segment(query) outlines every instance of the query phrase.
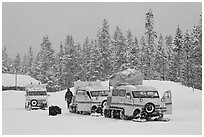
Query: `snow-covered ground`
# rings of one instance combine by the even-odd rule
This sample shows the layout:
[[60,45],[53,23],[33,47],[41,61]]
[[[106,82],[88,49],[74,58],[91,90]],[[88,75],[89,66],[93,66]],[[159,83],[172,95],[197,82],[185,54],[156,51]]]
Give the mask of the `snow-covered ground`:
[[176,83],[167,81],[150,81],[144,81],[144,85],[148,85],[156,87],[159,91],[170,90],[172,91],[173,101],[173,114],[164,116],[172,119],[168,122],[145,122],[141,123],[137,122],[120,120],[110,119],[102,117],[96,117],[85,115],[73,114],[68,112],[64,98],[65,91],[54,93],[50,93],[49,100],[49,106],[54,105],[59,105],[62,109],[62,114],[55,116],[48,116],[48,110],[40,110],[26,111],[24,108],[25,95],[24,97],[25,92],[21,91],[3,91],[2,96],[2,131],[3,135],[20,135],[24,134],[33,135],[44,135],[46,134],[55,135],[78,134],[76,135],[85,134],[114,135],[112,134],[129,135],[133,134],[140,135],[180,135],[178,134],[187,135],[202,135],[202,96],[201,91],[197,90],[192,91],[192,89],[188,88]]

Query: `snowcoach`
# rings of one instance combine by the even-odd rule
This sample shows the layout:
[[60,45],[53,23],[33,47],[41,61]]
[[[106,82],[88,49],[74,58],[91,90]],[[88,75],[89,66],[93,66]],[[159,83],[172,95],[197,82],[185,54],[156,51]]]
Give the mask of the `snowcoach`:
[[171,91],[168,91],[164,92],[164,94],[162,98],[160,98],[159,93],[156,88],[142,85],[143,83],[143,74],[140,72],[132,69],[128,69],[126,70],[112,75],[109,81],[109,84],[113,86],[113,88],[110,92],[110,94],[107,98],[106,108],[104,110],[104,116],[108,118],[129,119],[136,119],[138,118],[143,119],[162,118],[164,114],[171,114],[172,112],[172,102]]
[[164,114],[171,114],[172,112],[172,108],[171,91],[168,91],[164,92],[164,94],[162,98],[160,98],[159,93],[156,88],[148,86],[138,85],[139,86],[129,85],[124,85],[113,88],[110,95],[107,99],[107,104],[105,110],[104,108],[104,113],[105,117],[112,118],[124,119],[127,118],[143,118],[148,119],[153,117],[158,118],[162,118]]
[[44,84],[28,84],[30,85],[26,85],[26,89],[25,102],[25,109],[29,110],[36,109],[44,109],[48,107],[48,96],[46,88],[46,85]]
[[102,109],[106,106],[107,97],[109,94],[110,91],[109,88],[110,87],[102,86],[101,81],[87,82],[78,81],[74,83],[74,93],[71,105],[70,106],[70,112],[84,114],[98,113],[102,113]]

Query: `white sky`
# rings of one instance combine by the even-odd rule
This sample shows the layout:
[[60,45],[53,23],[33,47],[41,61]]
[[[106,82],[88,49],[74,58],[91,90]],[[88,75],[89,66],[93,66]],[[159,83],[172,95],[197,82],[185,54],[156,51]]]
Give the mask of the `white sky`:
[[144,32],[145,14],[149,9],[153,10],[155,25],[155,30],[158,34],[162,33],[164,36],[169,34],[174,35],[176,31],[177,25],[179,25],[184,33],[187,29],[191,31],[194,25],[198,24],[199,17],[202,10],[202,2],[192,3],[180,3],[176,2],[172,3],[152,3],[146,2],[144,3],[140,2],[126,3],[122,2],[106,3],[84,3],[80,2],[76,3],[27,3],[16,3],[2,3],[2,47],[7,46],[7,51],[10,57],[14,58],[18,52],[22,55],[28,51],[30,45],[33,47],[35,55],[40,49],[40,45],[44,36],[48,35],[52,43],[52,47],[58,52],[59,46],[61,41],[64,42],[66,35],[69,34],[73,35],[75,42],[83,43],[86,36],[90,39],[96,39],[97,32],[102,25],[103,19],[107,19],[110,25],[110,33],[112,38],[116,26],[119,26],[124,34],[130,28],[134,36],[136,36],[139,41]]

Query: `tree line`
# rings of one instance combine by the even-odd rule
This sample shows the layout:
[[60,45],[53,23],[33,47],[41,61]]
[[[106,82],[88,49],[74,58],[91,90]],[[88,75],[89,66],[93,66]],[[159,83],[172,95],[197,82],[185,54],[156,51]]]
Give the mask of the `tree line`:
[[43,83],[51,83],[60,89],[64,89],[73,86],[73,81],[79,79],[83,81],[108,80],[111,75],[119,71],[129,68],[137,69],[144,74],[144,79],[151,80],[167,80],[181,83],[186,86],[202,89],[202,14],[197,24],[193,27],[192,31],[187,30],[183,32],[179,26],[179,24],[175,30],[175,36],[158,34],[154,29],[154,23],[155,25],[154,16],[152,10],[149,10],[145,16],[145,32],[140,40],[132,35],[132,33],[130,29],[124,34],[119,27],[116,27],[113,36],[110,37],[108,20],[104,19],[102,25],[98,31],[96,40],[86,37],[83,43],[76,43],[72,35],[68,33],[64,41],[59,44],[59,52],[56,53],[48,36],[45,36],[42,41],[40,50],[35,57],[31,45],[26,53],[21,60],[19,53],[14,60],[10,59],[7,53],[6,47],[3,48],[2,55],[2,73],[14,73],[30,75]]

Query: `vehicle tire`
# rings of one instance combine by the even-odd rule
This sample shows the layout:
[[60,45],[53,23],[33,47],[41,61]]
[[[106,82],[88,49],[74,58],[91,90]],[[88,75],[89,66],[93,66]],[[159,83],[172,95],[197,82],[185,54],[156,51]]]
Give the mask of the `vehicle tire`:
[[121,110],[120,113],[120,119],[122,119],[122,120],[126,118],[124,111],[125,110]]
[[105,109],[104,112],[104,116],[107,118],[111,118],[111,110],[109,109]]
[[135,119],[138,115],[139,114],[141,113],[140,109],[136,108],[138,109],[135,109],[133,113],[133,117],[135,117]]
[[144,108],[144,111],[148,114],[152,114],[155,110],[155,105],[152,103],[147,103]]
[[98,108],[94,105],[93,107],[92,105],[91,112],[91,113],[95,113],[97,109]]
[[32,106],[37,106],[38,103],[37,100],[33,99],[33,101],[32,99],[30,103],[31,105]]

